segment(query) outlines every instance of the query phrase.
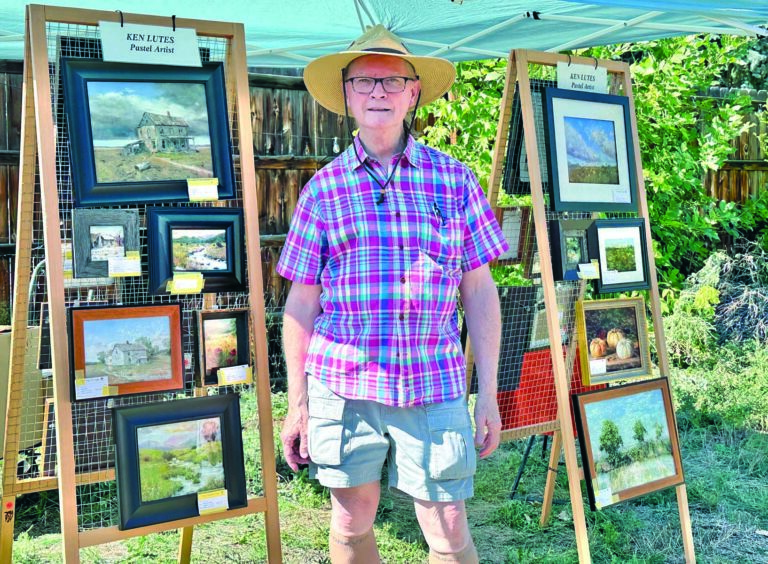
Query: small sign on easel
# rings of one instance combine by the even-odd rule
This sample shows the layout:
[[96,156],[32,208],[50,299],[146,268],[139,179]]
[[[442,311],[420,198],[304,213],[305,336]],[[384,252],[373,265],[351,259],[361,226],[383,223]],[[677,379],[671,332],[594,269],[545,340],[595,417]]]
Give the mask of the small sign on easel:
[[557,82],[558,88],[608,94],[607,68],[596,65],[588,65],[574,64],[563,62],[557,62]]
[[157,26],[101,21],[99,27],[104,61],[131,63],[202,67],[196,30],[185,28]]

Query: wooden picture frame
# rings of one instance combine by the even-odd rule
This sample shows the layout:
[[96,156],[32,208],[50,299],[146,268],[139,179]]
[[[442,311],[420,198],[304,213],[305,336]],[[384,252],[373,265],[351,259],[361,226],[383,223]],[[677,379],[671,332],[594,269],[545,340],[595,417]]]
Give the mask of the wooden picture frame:
[[544,111],[547,135],[550,206],[555,211],[601,211],[638,212],[637,185],[629,101],[628,97],[546,87],[544,94]]
[[244,224],[242,208],[148,208],[147,221],[149,256],[149,294],[167,295],[167,285],[174,277],[174,273],[201,272],[204,280],[203,292],[245,291]]
[[73,264],[73,277],[81,278],[109,277],[109,257],[124,258],[128,252],[139,253],[139,214],[137,210],[74,208],[72,214],[73,235],[72,240]]
[[[592,510],[597,510],[620,502],[684,483],[684,476],[674,415],[667,378],[652,380],[573,395],[572,402],[581,451],[588,496]],[[649,479],[646,474],[656,471]]]
[[635,219],[623,219],[595,220],[588,232],[590,257],[599,261],[599,270],[600,276],[597,282],[598,293],[611,293],[646,289],[650,288],[647,240],[646,242],[645,220],[641,218]]
[[582,377],[585,386],[646,376],[652,373],[644,298],[640,297],[633,298],[589,301],[576,301],[576,325],[581,359]]
[[197,384],[202,387],[220,385],[218,374],[218,368],[236,366],[251,365],[250,344],[250,338],[249,309],[243,308],[237,309],[201,310],[197,312],[198,348],[198,361],[196,365],[196,376]]
[[72,399],[77,401],[117,395],[179,390],[184,387],[181,336],[181,306],[177,304],[157,305],[95,307],[78,307],[69,309],[71,338],[70,355]]
[[119,408],[113,410],[113,427],[115,431],[116,471],[120,530],[131,529],[195,516],[199,515],[198,494],[218,492],[226,501],[227,510],[247,506],[239,395],[232,393]]
[[551,252],[554,281],[578,281],[578,264],[590,263],[590,251],[588,235],[588,230],[593,223],[591,219],[580,220],[562,219],[554,219],[549,221]]
[[200,68],[111,63],[95,60],[61,57],[61,72],[69,136],[74,205],[79,207],[130,203],[189,200],[187,179],[213,177],[218,180],[218,199],[231,199],[235,196],[234,174],[223,63],[204,63]]
[[533,226],[531,219],[531,209],[528,205],[521,207],[499,208],[496,211],[496,216],[505,238],[509,246],[509,250],[501,255],[496,259],[496,263],[504,265],[509,264],[517,264],[525,261],[527,254],[531,247],[530,238]]

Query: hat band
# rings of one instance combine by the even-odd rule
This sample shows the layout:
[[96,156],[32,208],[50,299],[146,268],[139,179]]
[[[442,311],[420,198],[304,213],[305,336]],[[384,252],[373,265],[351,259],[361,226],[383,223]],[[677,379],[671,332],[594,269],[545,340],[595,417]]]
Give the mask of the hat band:
[[409,55],[410,53],[390,48],[369,48],[365,49],[361,49],[361,51],[374,52],[388,53],[392,53],[402,55]]

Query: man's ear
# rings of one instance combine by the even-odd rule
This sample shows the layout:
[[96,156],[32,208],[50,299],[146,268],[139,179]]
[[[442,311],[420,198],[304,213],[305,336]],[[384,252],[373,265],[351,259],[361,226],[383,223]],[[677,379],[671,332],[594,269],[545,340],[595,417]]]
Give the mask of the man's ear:
[[417,102],[420,91],[420,81],[414,81],[413,84],[414,85],[411,90],[411,97],[409,105],[410,108],[413,108]]

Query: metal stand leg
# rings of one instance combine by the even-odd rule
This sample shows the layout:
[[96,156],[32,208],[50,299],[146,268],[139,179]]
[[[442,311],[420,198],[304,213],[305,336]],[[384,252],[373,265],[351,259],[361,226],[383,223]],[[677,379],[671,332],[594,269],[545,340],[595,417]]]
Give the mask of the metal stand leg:
[[509,498],[513,500],[517,492],[518,487],[528,459],[537,435],[530,436],[519,467],[518,472],[511,491]]

